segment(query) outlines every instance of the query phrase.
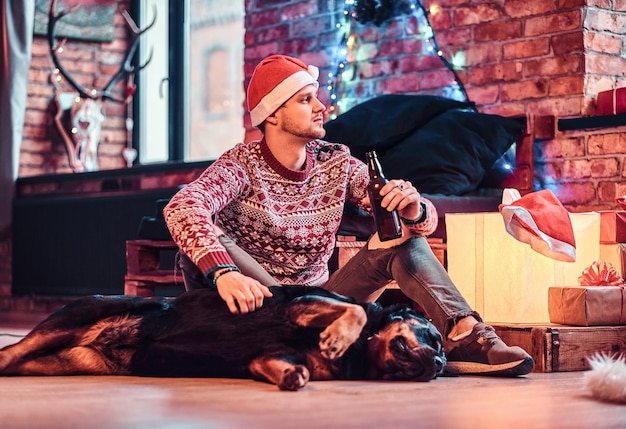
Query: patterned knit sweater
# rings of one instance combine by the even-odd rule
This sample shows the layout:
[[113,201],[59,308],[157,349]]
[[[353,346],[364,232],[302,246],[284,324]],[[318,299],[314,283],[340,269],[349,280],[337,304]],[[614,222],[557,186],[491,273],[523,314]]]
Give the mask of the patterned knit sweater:
[[[245,144],[241,143],[227,151],[205,170],[201,176],[178,192],[164,209],[164,215],[173,238],[181,250],[205,273],[210,273],[217,265],[233,263],[212,229],[213,222],[219,227],[281,284],[319,285],[328,278],[328,263],[335,246],[335,237],[341,221],[344,204],[348,200],[363,208],[361,201],[366,195],[369,180],[367,165],[351,156],[346,146],[319,141],[308,143],[306,165],[302,171],[295,171],[282,166],[272,154],[265,140]],[[416,234],[427,235],[435,231],[437,220],[435,208],[430,201],[423,199],[427,209],[426,221],[408,227]]]

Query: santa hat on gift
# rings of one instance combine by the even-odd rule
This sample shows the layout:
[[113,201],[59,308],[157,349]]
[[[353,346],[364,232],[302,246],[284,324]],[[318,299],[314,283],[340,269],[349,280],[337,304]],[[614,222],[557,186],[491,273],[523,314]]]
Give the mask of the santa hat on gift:
[[318,80],[319,72],[317,67],[305,64],[298,59],[282,55],[271,55],[260,62],[255,69],[250,81],[247,92],[248,109],[250,113],[252,125],[257,126],[278,109],[281,105],[302,88],[310,84],[319,86]]
[[532,249],[546,256],[559,261],[572,262],[576,261],[576,249],[574,233],[569,214],[562,204],[550,190],[543,190],[527,194],[521,197],[519,191],[512,189],[505,189],[503,196],[503,203],[498,207],[504,219],[506,231],[519,241],[529,244]]

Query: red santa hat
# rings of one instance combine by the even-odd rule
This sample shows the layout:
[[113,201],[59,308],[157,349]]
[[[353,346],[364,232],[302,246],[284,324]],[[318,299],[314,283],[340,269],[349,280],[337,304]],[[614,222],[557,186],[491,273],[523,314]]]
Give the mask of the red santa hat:
[[530,245],[532,249],[546,256],[559,261],[574,262],[576,258],[576,247],[573,229],[568,212],[554,194],[549,190],[543,190],[527,194],[521,197],[518,191],[513,189],[506,189],[503,198],[503,203],[498,207],[504,219],[506,231],[520,241]]
[[252,125],[257,126],[278,109],[281,105],[302,88],[310,84],[319,86],[318,80],[319,72],[317,67],[310,65],[308,66],[298,59],[282,55],[271,55],[260,62],[255,69],[250,81],[247,92],[248,109],[250,113]]

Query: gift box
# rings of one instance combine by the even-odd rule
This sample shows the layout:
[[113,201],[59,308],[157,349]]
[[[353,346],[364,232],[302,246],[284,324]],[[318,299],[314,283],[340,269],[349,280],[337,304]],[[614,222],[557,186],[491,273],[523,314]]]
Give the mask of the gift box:
[[548,309],[551,323],[581,326],[626,325],[626,293],[623,286],[565,286],[563,287],[550,287],[548,293]]
[[626,113],[626,88],[619,88],[600,92],[596,96],[596,115],[600,116],[617,114]]
[[608,211],[599,211],[601,217],[600,230],[600,243],[609,244],[626,242],[626,211],[606,210]]
[[471,307],[480,313],[485,321],[492,323],[549,323],[548,302],[548,288],[554,286],[565,286],[577,284],[581,272],[593,261],[599,260],[600,215],[596,212],[569,213],[576,243],[576,262],[567,262],[554,260],[534,251],[530,246],[515,239],[505,229],[502,214],[495,213],[446,214],[448,271],[451,278]]

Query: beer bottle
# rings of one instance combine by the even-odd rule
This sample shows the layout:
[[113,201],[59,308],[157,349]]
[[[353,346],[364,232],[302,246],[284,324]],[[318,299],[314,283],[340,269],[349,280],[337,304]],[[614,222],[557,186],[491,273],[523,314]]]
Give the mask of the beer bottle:
[[371,151],[366,153],[369,170],[370,182],[368,186],[368,193],[371,205],[373,215],[379,237],[381,241],[391,240],[402,236],[402,229],[399,216],[397,210],[389,211],[381,206],[382,197],[379,190],[388,182],[383,173],[375,151]]

